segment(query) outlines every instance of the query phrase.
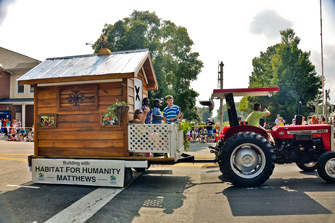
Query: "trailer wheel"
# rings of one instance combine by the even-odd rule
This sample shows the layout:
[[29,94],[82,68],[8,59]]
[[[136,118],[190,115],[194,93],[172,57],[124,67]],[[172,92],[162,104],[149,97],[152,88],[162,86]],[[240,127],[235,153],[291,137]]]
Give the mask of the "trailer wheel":
[[317,169],[319,176],[324,180],[329,183],[335,183],[335,152],[328,152],[321,155],[318,162]]
[[149,163],[147,168],[134,168],[134,170],[136,170],[138,172],[144,172],[148,169],[150,168],[151,164],[150,165]]
[[296,165],[302,170],[306,172],[312,172],[316,170],[317,168],[317,163],[315,160],[314,162],[304,163],[296,162]]
[[275,163],[275,156],[272,148],[269,142],[262,136],[253,132],[241,132],[230,137],[222,147],[219,157],[219,161],[220,169],[226,179],[235,186],[242,187],[252,187],[261,185],[270,177],[273,171]]
[[127,186],[131,181],[133,177],[132,169],[130,168],[125,168],[124,181],[124,186]]

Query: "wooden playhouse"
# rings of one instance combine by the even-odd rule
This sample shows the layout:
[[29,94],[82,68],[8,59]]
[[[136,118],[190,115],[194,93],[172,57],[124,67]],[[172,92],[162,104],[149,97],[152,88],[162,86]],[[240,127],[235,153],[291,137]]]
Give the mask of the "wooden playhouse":
[[[94,162],[101,161],[98,166],[104,161],[122,163],[120,168],[137,167],[147,168],[150,163],[174,163],[180,156],[183,149],[183,136],[175,125],[133,125],[128,122],[133,119],[133,114],[136,109],[141,107],[143,98],[148,96],[148,90],[158,90],[157,81],[148,50],[138,50],[109,53],[102,53],[89,55],[54,58],[49,58],[18,79],[19,84],[34,85],[34,124],[35,130],[34,141],[33,170],[33,181],[47,183],[45,168],[64,164],[69,165],[73,163],[78,166],[78,160],[85,161],[89,160]],[[105,116],[104,114],[108,106],[117,102],[128,102],[129,109],[120,114],[118,118]],[[146,153],[168,153],[170,157],[147,157]],[[51,180],[51,183],[63,183],[60,176],[57,182]],[[77,172],[85,175],[80,168]],[[68,170],[65,174],[75,174]],[[59,164],[50,164],[51,160]],[[65,183],[74,183],[66,180]]]

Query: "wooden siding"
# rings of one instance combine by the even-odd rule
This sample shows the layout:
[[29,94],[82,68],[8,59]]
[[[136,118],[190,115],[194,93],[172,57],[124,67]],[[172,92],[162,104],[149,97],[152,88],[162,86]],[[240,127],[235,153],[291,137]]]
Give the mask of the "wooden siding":
[[[81,85],[67,86],[59,88],[58,91],[56,103],[57,103],[59,109],[66,110],[75,110],[73,109],[82,110],[94,110],[98,108],[98,95],[97,88],[98,90],[98,85],[94,84],[95,85],[88,84],[86,85]],[[75,97],[76,96],[83,101],[78,101],[78,104],[75,104],[74,96]],[[83,97],[85,100],[82,99]]]
[[133,120],[134,111],[135,105],[135,97],[134,82],[134,78],[131,78],[127,79],[127,91],[129,108],[128,118],[129,120]]
[[[128,87],[123,87],[122,82],[112,82],[96,84],[96,89],[97,97],[95,102],[94,90],[92,92],[92,85],[78,85],[73,88],[85,91],[89,94],[88,103],[88,108],[84,103],[77,106],[72,106],[66,102],[66,96],[68,89],[61,86],[35,87],[35,136],[35,155],[54,156],[90,156],[94,157],[109,156],[123,156],[128,155],[128,146],[125,142],[125,129],[129,120],[126,114],[122,120],[121,125],[109,128],[102,127],[100,123],[101,115],[106,110],[108,106],[116,102],[116,100],[120,101],[127,100],[127,93],[122,91]],[[57,128],[38,128],[38,120],[39,114],[57,114]]]
[[[135,109],[135,95],[134,82],[134,78],[128,78],[127,81],[127,98],[129,106],[129,110],[128,117],[129,120],[133,120],[133,116]],[[142,84],[143,82],[142,94],[142,98],[148,97],[148,88],[146,82],[145,82],[143,73],[140,72],[139,74],[140,80],[141,78],[143,79]]]

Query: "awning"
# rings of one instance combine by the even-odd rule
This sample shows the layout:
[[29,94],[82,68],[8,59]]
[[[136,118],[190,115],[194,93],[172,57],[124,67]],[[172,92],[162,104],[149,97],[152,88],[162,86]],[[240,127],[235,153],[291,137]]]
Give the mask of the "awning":
[[34,98],[16,98],[12,99],[10,98],[6,98],[4,99],[0,99],[0,104],[6,104],[19,105],[26,104],[33,105],[34,103]]

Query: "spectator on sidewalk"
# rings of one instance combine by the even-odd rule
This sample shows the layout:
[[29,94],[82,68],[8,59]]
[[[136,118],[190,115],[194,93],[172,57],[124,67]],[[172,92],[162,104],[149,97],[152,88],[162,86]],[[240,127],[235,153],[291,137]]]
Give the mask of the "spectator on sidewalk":
[[10,133],[8,137],[8,141],[17,141],[18,140],[17,136],[17,132],[15,128],[11,127],[13,128],[10,128]]
[[314,115],[312,117],[312,124],[319,124],[319,122],[318,118]]
[[321,118],[321,123],[319,124],[327,124],[326,118],[323,116]]
[[213,125],[215,124],[212,120],[208,118],[206,122],[206,128],[208,133],[208,137],[210,140],[213,136]]
[[206,128],[202,127],[201,128],[200,132],[199,130],[200,138],[201,142],[203,143],[207,142],[208,134],[208,132]]
[[307,119],[307,125],[311,125],[312,123],[312,116],[308,116]]
[[18,133],[17,132],[18,138],[17,136],[18,140],[19,141],[24,141],[24,139],[27,135],[27,134],[24,128],[19,128]]
[[12,133],[10,132],[11,120],[10,122],[7,115],[6,122],[6,126],[7,134],[8,136]]
[[[278,125],[279,125],[279,119],[282,118],[279,113],[278,115],[277,113],[277,118],[275,120],[275,124]],[[287,122],[283,119],[282,123],[283,123]]]
[[18,119],[16,120],[17,126],[18,127],[20,127],[18,128],[22,127],[22,123],[21,123],[20,119]]
[[30,142],[34,142],[34,135],[33,131],[31,131],[27,134],[29,135],[27,136],[25,141]]
[[198,131],[197,130],[193,130],[192,133],[192,141],[195,142],[197,141],[198,137]]
[[281,117],[279,117],[279,120],[278,125],[280,126],[284,126],[285,120]]

